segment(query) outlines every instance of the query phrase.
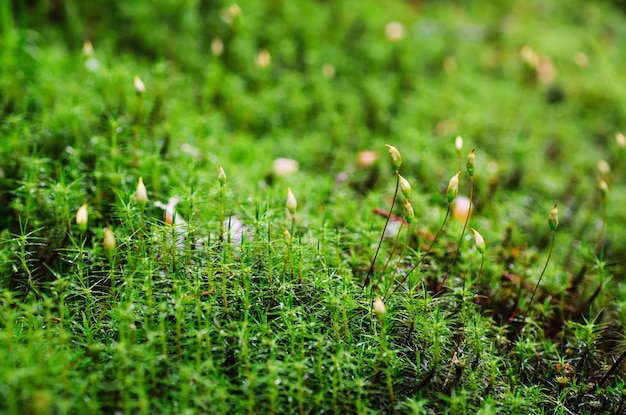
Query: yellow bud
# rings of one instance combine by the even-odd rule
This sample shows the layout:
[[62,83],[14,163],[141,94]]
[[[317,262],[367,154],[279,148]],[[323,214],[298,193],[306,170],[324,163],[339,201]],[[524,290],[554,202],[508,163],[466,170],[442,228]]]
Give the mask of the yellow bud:
[[399,175],[399,182],[400,188],[405,198],[407,198],[407,199],[411,197],[411,186],[409,182],[403,176]]
[[76,214],[76,222],[78,226],[79,232],[83,233],[87,230],[88,220],[88,208],[87,204],[83,204],[78,210]]
[[414,218],[414,210],[412,206],[412,205],[408,199],[404,199],[404,216],[407,222],[411,223]]
[[289,187],[288,190],[286,205],[287,209],[292,216],[294,217],[297,206],[297,201],[294,194],[293,193]]
[[112,256],[116,247],[116,242],[115,237],[112,231],[112,230],[105,226],[104,230],[104,234],[103,245],[105,252],[106,255],[109,260],[109,262],[112,258]]
[[143,181],[142,177],[139,177],[136,192],[136,197],[135,197],[137,204],[141,206],[145,206],[148,200],[148,196],[146,187]]
[[448,203],[450,203],[455,199],[458,194],[459,188],[459,177],[461,173],[461,171],[459,171],[450,179],[447,190],[447,197]]
[[286,242],[289,243],[291,240],[291,235],[287,228],[283,227],[283,236]]
[[474,176],[475,170],[475,151],[473,148],[467,157],[467,167],[468,173],[470,177]]
[[558,217],[558,213],[557,204],[555,203],[554,207],[551,209],[548,220],[550,228],[554,231],[557,227],[559,223]]
[[482,254],[485,252],[486,246],[484,239],[481,234],[477,231],[475,229],[471,228],[472,231],[474,235],[474,239],[476,247],[477,250]]
[[388,149],[392,165],[392,166],[397,174],[402,164],[402,158],[400,152],[393,146],[386,144],[385,145]]
[[386,307],[383,301],[380,297],[381,296],[377,296],[373,304],[373,309],[375,314],[379,321],[383,321],[385,313],[386,313]]
[[225,181],[226,181],[227,177],[223,168],[221,165],[218,165],[218,175],[217,175],[219,183],[222,185],[224,185]]

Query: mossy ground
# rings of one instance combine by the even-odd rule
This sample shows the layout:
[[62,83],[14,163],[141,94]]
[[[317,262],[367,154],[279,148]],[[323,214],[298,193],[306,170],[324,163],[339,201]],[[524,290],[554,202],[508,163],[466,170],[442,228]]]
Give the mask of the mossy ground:
[[[617,132],[626,130],[626,15],[618,2],[541,1],[481,2],[272,1],[210,2],[12,1],[0,5],[0,413],[481,413],[624,413],[624,322],[626,318],[624,179],[626,148]],[[411,184],[415,220],[402,228],[396,245],[392,235],[383,239],[370,284],[364,286],[394,193],[395,176],[384,143],[397,147],[404,157],[400,172]],[[450,219],[443,228],[448,180],[461,169],[460,196],[469,196],[470,183],[464,159],[473,147],[477,153],[471,225],[483,235],[487,246],[483,259],[462,220]],[[299,169],[288,175],[277,174],[272,163],[280,157],[297,160]],[[560,212],[554,247],[544,273],[553,238],[547,216],[556,202]],[[146,182],[149,200],[144,207],[134,199],[139,176]],[[88,229],[81,233],[74,216],[83,203],[88,207]],[[387,312],[380,321],[371,310],[376,295],[383,296]],[[298,200],[294,220],[285,212],[288,187]],[[117,245],[112,255],[103,247],[104,227],[112,231]],[[169,220],[156,202],[166,203],[179,198],[175,216]],[[441,227],[441,234],[426,258],[419,262]],[[404,215],[398,196],[393,218]],[[460,152],[453,145],[458,135],[465,139]],[[142,81],[146,90],[138,94],[134,77]],[[85,38],[93,45],[93,53],[84,53]],[[217,180],[220,164],[227,180]]]

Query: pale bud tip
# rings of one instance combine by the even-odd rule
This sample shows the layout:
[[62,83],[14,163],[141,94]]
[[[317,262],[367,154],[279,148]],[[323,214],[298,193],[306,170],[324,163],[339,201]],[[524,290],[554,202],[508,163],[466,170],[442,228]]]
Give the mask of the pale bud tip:
[[88,40],[88,39],[84,41],[83,46],[82,52],[84,56],[90,57],[93,55],[94,51],[93,46],[90,40]]
[[481,234],[473,228],[470,228],[472,231],[474,235],[474,239],[476,247],[479,253],[483,254],[485,252],[486,246],[485,241]]
[[288,188],[287,199],[286,205],[287,209],[292,216],[296,214],[295,213],[297,208],[297,201],[295,197],[295,196],[290,188]]
[[459,171],[450,179],[447,190],[447,197],[448,203],[450,203],[455,199],[458,194],[459,188],[459,177],[461,173],[461,171]]
[[457,136],[455,139],[455,144],[454,142],[455,148],[459,153],[462,150],[463,146],[463,139],[461,136]]
[[557,227],[559,223],[558,214],[557,204],[555,203],[549,214],[548,222],[551,229],[552,230],[554,231]]
[[395,147],[388,144],[384,144],[388,149],[392,165],[396,173],[398,172],[402,164],[402,158],[400,153],[399,150]]
[[78,226],[80,232],[83,233],[86,231],[88,223],[88,208],[87,204],[83,204],[78,210],[76,214],[76,222]]
[[212,53],[215,56],[220,56],[223,52],[224,48],[224,44],[221,38],[215,38],[211,41],[211,45],[210,45]]
[[412,191],[411,186],[407,179],[400,175],[398,175],[399,181],[399,186],[405,198],[408,199],[411,197],[411,193]]
[[404,216],[406,221],[410,224],[414,218],[415,214],[414,215],[414,210],[412,205],[408,199],[404,199]]
[[141,206],[145,206],[148,200],[148,196],[146,187],[143,181],[142,177],[139,177],[136,192],[136,202]]
[[283,227],[283,236],[286,242],[290,242],[291,240],[291,235],[289,231],[288,231],[286,227]]
[[225,182],[227,178],[226,174],[222,166],[220,165],[218,165],[218,172],[217,176],[219,183],[223,185]]
[[611,168],[609,164],[606,160],[600,160],[598,163],[598,170],[603,176],[607,176],[611,172]]
[[142,94],[145,92],[145,85],[141,79],[140,80],[139,76],[135,76],[134,79],[134,87],[136,92],[141,95]]
[[269,51],[264,49],[259,51],[255,57],[255,63],[258,68],[263,69],[268,68],[271,64],[271,55]]
[[383,321],[386,312],[386,308],[385,304],[382,299],[378,296],[377,296],[374,302],[373,307],[374,312],[379,321]]
[[467,157],[467,161],[466,162],[468,173],[470,177],[474,176],[475,170],[475,164],[476,160],[475,151],[473,148]]
[[106,254],[110,261],[112,254],[116,247],[116,242],[115,237],[112,230],[105,226],[104,231],[104,235],[103,246]]

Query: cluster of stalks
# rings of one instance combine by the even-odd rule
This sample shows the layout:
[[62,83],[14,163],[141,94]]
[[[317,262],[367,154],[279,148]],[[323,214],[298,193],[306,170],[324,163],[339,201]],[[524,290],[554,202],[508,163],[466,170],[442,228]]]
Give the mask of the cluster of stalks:
[[[402,166],[402,157],[400,152],[396,147],[386,144],[395,177],[395,188],[384,226],[362,287],[363,290],[370,286],[370,301],[383,284],[383,279],[393,256],[397,251],[402,230],[406,224],[406,240],[399,255],[404,258],[411,233],[411,226],[416,215],[410,200],[411,194],[411,186],[408,180],[399,173]],[[428,247],[402,277],[396,280],[396,275],[401,267],[396,267],[388,281],[381,299],[378,295],[376,300],[385,302],[403,286],[410,293],[416,285],[409,278],[424,262],[431,252],[445,230],[452,213],[459,191],[459,185],[462,172],[458,171],[449,181],[446,191],[447,209],[442,223]],[[474,192],[474,179],[476,171],[476,154],[473,148],[466,158],[466,169],[470,180],[469,199],[469,206],[465,216],[463,227],[452,258],[444,272],[435,294],[443,292],[456,264],[468,226],[472,232],[476,250],[481,256],[480,268],[477,275],[473,281],[481,281],[484,267],[486,244],[482,235],[475,229],[469,226],[469,222],[472,215]],[[374,278],[377,269],[376,265],[386,231],[389,225],[399,192],[404,196],[404,220],[400,222],[400,227],[395,237],[394,243],[389,255],[377,278]],[[522,318],[522,327],[527,319],[537,291],[550,261],[555,240],[556,229],[558,225],[558,211],[556,203],[549,213],[548,221],[552,237],[547,259],[535,286]],[[461,275],[462,283],[462,308],[464,308],[468,280],[472,281],[470,275]],[[457,137],[455,144],[459,158],[463,142],[461,137]]]
[[[404,197],[404,219],[396,236],[393,247],[376,283],[372,285],[371,292],[377,291],[387,268],[397,247],[404,224],[407,223],[406,241],[400,255],[404,257],[411,233],[411,225],[415,216],[414,210],[410,201],[411,191],[411,186],[407,179],[400,174],[400,169],[402,165],[402,156],[398,149],[390,145],[386,145],[389,151],[389,155],[396,179],[395,190],[388,214],[386,214],[386,221],[362,288],[366,288],[370,285],[376,269],[376,264],[386,230],[388,226],[397,197],[399,189]],[[443,222],[425,252],[421,254],[415,264],[395,283],[395,277],[399,268],[395,268],[393,274],[388,283],[384,295],[385,300],[397,292],[400,287],[404,286],[406,282],[414,271],[418,270],[430,253],[444,231],[451,214],[454,202],[458,195],[461,170],[450,178],[446,192],[447,207]],[[475,152],[473,149],[467,157],[466,162],[467,170],[470,177],[470,204],[453,259],[450,263],[440,285],[440,290],[444,288],[446,282],[456,262],[471,214],[474,188],[474,179],[476,160]],[[485,242],[479,232],[472,228],[476,246],[482,257],[479,277],[482,273],[484,260]],[[456,142],[458,151],[462,146],[462,139],[458,137]],[[408,290],[412,290],[414,285],[409,282]]]

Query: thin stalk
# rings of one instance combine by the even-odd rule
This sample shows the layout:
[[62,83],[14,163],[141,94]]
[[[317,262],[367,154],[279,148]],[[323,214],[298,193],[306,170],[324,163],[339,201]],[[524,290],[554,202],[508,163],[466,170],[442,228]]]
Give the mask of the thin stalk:
[[[451,205],[452,204],[448,203],[446,214],[443,222],[441,226],[430,245],[427,250],[419,260],[409,271],[401,280],[396,286],[396,288],[392,291],[391,295],[395,294],[399,288],[415,270],[420,266],[424,259],[428,256],[439,237],[444,229],[451,212]],[[385,300],[386,301],[388,297],[386,297]]]
[[268,259],[267,266],[267,272],[266,272],[268,279],[270,291],[274,294],[273,283],[273,275],[274,263],[272,259],[273,257],[272,247],[271,242],[272,244],[272,238],[271,229],[268,225],[267,230],[267,239],[265,245],[267,249],[266,254]]
[[[290,232],[291,237],[289,239],[288,257],[290,269],[290,278],[293,279],[294,273],[294,267],[292,254],[293,246],[293,237],[295,229],[296,219],[295,215],[292,215],[292,219],[291,223]],[[300,277],[299,281],[301,284],[302,280],[302,275],[300,272]]]
[[225,208],[225,186],[224,182],[220,182],[220,199],[219,222],[219,233],[218,240],[220,244],[223,242],[224,232]]
[[[373,285],[373,289],[376,289],[382,280],[384,274],[390,262],[397,247],[398,243],[404,224],[404,222],[401,222],[401,224],[397,234],[396,235],[392,249],[384,266],[376,283],[376,284]],[[392,276],[390,281],[393,281],[393,277],[397,271],[397,267],[396,270]]]
[[138,98],[137,109],[134,126],[133,125],[132,142],[132,164],[134,168],[138,168],[138,134],[140,126],[143,117],[144,95],[142,91],[137,93]]
[[599,383],[600,386],[603,386],[610,377],[614,374],[616,370],[618,370],[621,365],[622,361],[626,358],[626,350],[624,350],[617,360],[616,360],[607,372],[602,378]]
[[292,215],[291,221],[290,234],[293,235],[294,235],[296,220],[296,216],[294,215]]
[[[469,206],[469,210],[465,220],[461,235],[458,242],[454,257],[440,285],[440,288],[443,288],[450,274],[452,269],[456,262],[460,249],[467,226],[472,212],[474,184],[473,176],[470,176],[470,194],[469,199],[470,201]],[[463,278],[463,293],[465,290],[465,278]]]
[[600,261],[603,261],[604,253],[604,237],[606,224],[605,219],[605,206],[603,203],[601,210],[601,217],[602,215],[601,222],[602,220],[601,227],[599,237],[596,250],[596,254]]
[[[393,380],[392,375],[391,364],[386,364],[386,380],[387,386],[390,402],[392,408],[394,405],[394,401]],[[386,328],[383,322],[381,333],[381,358],[382,360],[387,353],[386,334]]]
[[395,398],[394,397],[392,372],[390,363],[385,361],[388,352],[386,326],[386,312],[384,302],[378,298],[373,305],[374,312],[381,328],[380,333],[380,345],[375,372],[371,380],[371,386],[373,387],[377,380],[382,366],[385,366],[386,385],[388,390],[389,398],[392,407],[393,407]]
[[532,305],[533,300],[542,278],[546,270],[549,263],[550,259],[552,253],[555,240],[555,230],[552,230],[552,238],[550,247],[547,259],[541,274],[534,289],[529,303],[525,312],[522,320],[522,324],[524,324],[529,312]]
[[283,228],[283,234],[287,245],[286,249],[285,258],[282,274],[283,276],[287,270],[287,266],[289,265],[290,278],[293,276],[293,266],[291,258],[292,243],[292,236],[286,228]]
[[118,146],[117,138],[118,132],[118,124],[116,120],[111,120],[110,124],[111,128],[110,149],[109,172],[110,175],[114,175],[116,171],[117,164],[119,151]]
[[[400,257],[403,258],[407,247],[409,243],[411,232],[410,233],[411,227],[411,222],[409,222],[407,226],[406,241],[403,247]],[[396,267],[390,279],[390,283],[388,284],[383,297],[385,299],[389,298],[387,296],[389,289],[393,284],[396,275],[398,271],[398,268]],[[399,237],[402,227],[401,227],[399,231],[396,240],[396,244]],[[395,249],[395,243],[394,245],[394,251]],[[403,221],[402,225],[405,223]],[[391,255],[390,258],[388,259],[391,259]],[[385,269],[387,266],[386,264]]]
[[[228,281],[227,268],[225,265],[221,271],[222,273],[222,296],[223,300],[224,312],[226,314],[228,310],[228,294],[227,287]],[[222,251],[222,260],[224,265],[227,264],[226,253]]]
[[588,308],[589,308],[603,287],[605,279],[604,247],[604,240],[606,229],[606,197],[607,189],[605,183],[601,181],[601,227],[599,236],[596,247],[596,252],[598,268],[598,273],[600,277],[600,283],[598,287],[591,296],[588,301]]
[[386,220],[377,248],[366,277],[363,285],[361,290],[364,290],[371,281],[371,277],[373,273],[375,265],[382,243],[383,237],[390,220],[393,210],[397,196],[399,188],[400,176],[398,172],[396,172],[396,182],[394,194]]

